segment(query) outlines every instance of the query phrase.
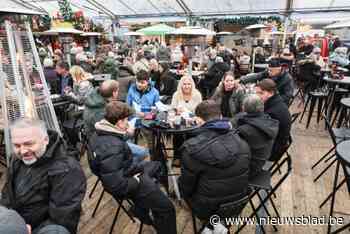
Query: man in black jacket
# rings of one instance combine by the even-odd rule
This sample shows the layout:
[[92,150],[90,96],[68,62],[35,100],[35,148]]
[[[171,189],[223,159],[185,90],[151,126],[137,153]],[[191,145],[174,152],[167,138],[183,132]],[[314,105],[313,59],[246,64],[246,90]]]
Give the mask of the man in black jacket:
[[[181,148],[182,160],[181,175],[179,179],[179,187],[183,197],[189,204],[196,216],[201,219],[207,219],[218,209],[220,204],[235,201],[240,199],[247,194],[250,154],[249,146],[245,141],[241,139],[235,131],[231,130],[231,125],[228,120],[221,119],[221,112],[220,105],[211,100],[207,100],[198,105],[195,112],[202,124],[194,136],[185,142]],[[238,215],[241,210],[237,210]]]
[[287,105],[283,101],[280,95],[276,93],[276,85],[274,81],[270,79],[265,79],[257,84],[256,89],[256,93],[264,102],[264,112],[268,114],[271,118],[279,121],[279,130],[275,141],[273,146],[271,155],[269,161],[276,161],[280,159],[285,151],[289,144],[291,125],[291,117]]
[[84,197],[86,190],[86,178],[79,163],[72,157],[68,155],[64,143],[57,133],[46,129],[44,122],[38,120],[26,119],[20,119],[11,125],[11,135],[15,155],[11,159],[6,183],[2,191],[1,204],[9,208],[16,210],[32,228],[34,233],[38,232],[50,225],[59,225],[64,227],[72,234],[76,233],[80,217],[81,209],[81,203]]
[[250,173],[249,177],[252,178],[259,174],[260,171],[262,170],[265,163],[269,158],[271,154],[273,144],[278,133],[279,121],[271,118],[269,115],[264,113],[264,104],[260,97],[254,94],[246,97],[243,102],[243,111],[246,113],[238,117],[237,124],[237,128],[241,137],[246,140],[251,150],[252,158],[250,164]]
[[266,78],[270,78],[272,80],[276,83],[276,87],[280,96],[284,102],[288,107],[288,105],[290,101],[293,96],[293,89],[292,78],[290,74],[286,71],[282,69],[281,62],[279,58],[272,58],[269,62],[269,67],[266,71],[250,75],[243,77],[240,78],[240,83],[244,84],[252,82],[260,81]]
[[[89,143],[96,156],[93,162],[98,176],[107,192],[117,199],[129,198],[135,203],[133,210],[134,215],[146,224],[153,224],[158,234],[176,234],[176,221],[175,208],[171,202],[154,181],[154,178],[158,176],[160,167],[159,163],[153,162],[145,162],[141,165],[133,162],[131,151],[126,141],[128,125],[128,117],[132,114],[132,110],[124,103],[116,101],[112,101],[106,105],[105,118],[95,124],[96,131],[89,141]],[[153,220],[149,217],[149,210],[152,210]]]

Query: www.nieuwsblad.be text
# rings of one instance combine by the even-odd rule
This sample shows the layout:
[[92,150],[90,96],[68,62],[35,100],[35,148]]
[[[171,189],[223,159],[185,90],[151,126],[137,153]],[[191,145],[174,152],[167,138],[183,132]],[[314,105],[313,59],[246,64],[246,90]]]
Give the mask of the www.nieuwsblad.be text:
[[311,225],[328,225],[329,222],[331,226],[332,225],[344,225],[344,218],[342,217],[323,216],[317,217],[309,215],[308,216],[304,215],[296,217],[262,217],[258,219],[254,218],[244,217],[220,217],[217,215],[212,215],[209,220],[210,224],[214,226],[220,223],[224,224],[228,226],[235,225],[241,225],[245,224],[250,225],[257,225],[255,224],[264,225],[298,225],[302,226]]

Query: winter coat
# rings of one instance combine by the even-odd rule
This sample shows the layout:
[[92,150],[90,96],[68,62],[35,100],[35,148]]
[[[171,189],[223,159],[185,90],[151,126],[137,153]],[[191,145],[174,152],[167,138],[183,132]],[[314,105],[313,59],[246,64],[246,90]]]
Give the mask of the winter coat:
[[272,150],[271,156],[269,160],[272,161],[276,161],[280,159],[289,143],[291,126],[291,116],[288,109],[287,105],[283,101],[280,95],[276,94],[269,98],[265,103],[264,108],[264,112],[269,115],[271,118],[279,121],[279,130],[275,141]]
[[87,136],[90,136],[95,130],[95,126],[94,128],[95,123],[99,121],[104,118],[105,109],[106,101],[100,94],[98,88],[95,88],[86,99],[85,104],[84,113],[83,111],[84,126]]
[[52,94],[59,94],[60,92],[60,81],[59,77],[56,72],[54,68],[47,67],[45,68],[44,69],[44,75],[47,83],[49,87],[51,95]]
[[181,175],[179,179],[179,187],[183,197],[190,203],[192,209],[196,216],[202,219],[207,218],[217,210],[220,204],[230,201],[238,200],[247,194],[250,154],[249,145],[237,135],[236,131],[230,130],[231,126],[228,121],[220,120],[213,120],[205,124],[198,130],[197,135],[186,141],[180,149],[182,160]]
[[222,62],[217,62],[219,63],[215,63],[208,71],[208,72],[202,82],[204,86],[210,89],[215,89],[219,84],[222,79],[222,78],[226,72],[230,70],[230,66],[226,63]]
[[[95,172],[103,184],[104,189],[116,198],[147,196],[151,192],[155,191],[158,188],[153,184],[149,183],[141,177],[140,183],[132,176],[142,172],[147,175],[145,167],[147,166],[133,163],[131,151],[127,143],[126,142],[127,138],[126,134],[119,131],[110,123],[104,119],[95,124],[96,131],[90,139],[89,144],[95,154],[95,158],[93,164],[95,167]],[[146,165],[154,168],[155,163],[149,161]]]
[[258,174],[262,169],[264,165],[266,160],[268,160],[271,154],[273,144],[278,133],[279,124],[278,120],[272,119],[269,115],[262,113],[251,113],[241,116],[237,121],[237,129],[240,135],[248,144],[250,148],[252,157],[250,163],[250,178],[252,178]]
[[309,57],[305,57],[305,58],[300,60],[297,62],[298,68],[298,77],[300,80],[305,82],[305,88],[307,92],[316,89],[318,84],[321,77],[320,68],[315,62],[313,58]]
[[89,94],[93,91],[93,87],[90,81],[88,80],[83,80],[78,83],[74,83],[73,86],[73,90],[67,94],[69,96],[74,100],[72,101],[78,105],[83,105],[85,102]]
[[113,58],[108,57],[103,63],[101,69],[104,75],[105,74],[111,74],[111,79],[113,80],[117,80],[119,75],[119,70],[118,65],[115,59]]
[[277,89],[280,95],[284,102],[288,105],[290,101],[293,96],[293,87],[291,75],[288,72],[284,71],[277,76],[273,77],[269,77],[267,71],[262,72],[258,73],[240,78],[240,82],[243,84],[260,81],[264,79],[269,78],[273,80],[276,83]]
[[[222,116],[230,118],[234,117],[235,114],[240,112],[245,94],[244,90],[240,88],[237,88],[237,89],[233,91],[231,96],[229,98],[229,111],[228,116],[224,115]],[[211,98],[209,98],[213,100],[219,104],[220,102],[222,114],[228,111],[222,109],[223,108],[223,104],[222,104],[225,94],[224,88],[222,83],[222,81],[216,89],[215,92]]]
[[168,70],[166,71],[164,71],[160,76],[158,80],[154,80],[155,82],[155,87],[159,92],[160,96],[165,96],[172,97],[175,92],[177,89],[177,81],[173,73],[172,73]]
[[16,210],[34,230],[41,225],[54,224],[62,225],[72,233],[76,233],[80,217],[81,209],[81,204],[86,191],[86,179],[83,171],[78,161],[74,158],[69,156],[62,140],[56,132],[48,131],[49,135],[49,143],[43,156],[36,161],[33,165],[28,166],[14,156],[9,167],[7,181],[2,191],[2,197],[0,203],[9,208]]
[[138,104],[141,108],[142,109],[151,109],[152,106],[155,106],[155,103],[159,101],[159,94],[158,90],[155,89],[151,83],[150,81],[147,89],[142,93],[137,89],[136,84],[132,84],[129,89],[127,97],[127,104],[132,107],[134,103]]

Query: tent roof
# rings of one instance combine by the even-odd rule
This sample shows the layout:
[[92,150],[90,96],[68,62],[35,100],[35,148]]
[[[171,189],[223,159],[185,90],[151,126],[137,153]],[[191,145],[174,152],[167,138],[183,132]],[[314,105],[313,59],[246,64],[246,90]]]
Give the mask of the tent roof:
[[150,35],[148,36],[155,35],[163,35],[167,33],[169,33],[175,30],[176,29],[165,24],[158,24],[149,27],[143,28],[137,31],[138,32],[143,33],[145,35]]
[[[74,10],[82,10],[87,16],[97,16],[102,15],[117,16],[121,19],[156,17],[167,17],[182,16],[190,14],[194,16],[232,16],[242,14],[253,14],[257,15],[266,14],[278,14],[285,11],[289,0],[243,0],[238,2],[231,0],[206,0],[204,4],[202,0],[69,0]],[[319,13],[323,11],[344,11],[349,13],[350,9],[350,1],[346,0],[293,0],[290,11],[301,13],[311,13],[309,12]],[[9,2],[20,1],[42,9],[51,14],[59,9],[56,0],[0,0]]]

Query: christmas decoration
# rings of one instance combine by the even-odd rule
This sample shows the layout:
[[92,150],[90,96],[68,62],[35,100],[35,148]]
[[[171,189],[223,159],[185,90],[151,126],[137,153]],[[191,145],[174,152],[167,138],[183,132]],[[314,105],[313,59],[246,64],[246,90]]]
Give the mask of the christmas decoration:
[[56,0],[58,1],[59,9],[60,7],[60,12],[63,17],[64,21],[71,21],[73,17],[73,12],[69,2],[67,1],[69,0]]

